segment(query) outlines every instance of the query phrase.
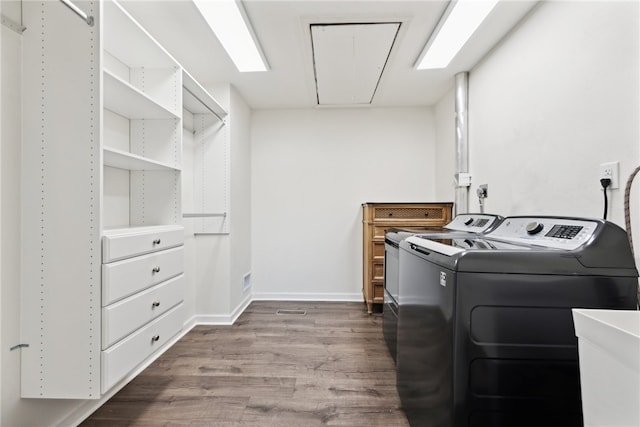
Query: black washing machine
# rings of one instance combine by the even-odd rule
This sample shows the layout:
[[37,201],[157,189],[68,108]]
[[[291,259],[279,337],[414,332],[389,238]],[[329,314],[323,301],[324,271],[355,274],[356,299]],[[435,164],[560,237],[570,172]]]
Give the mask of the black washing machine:
[[637,272],[625,231],[612,223],[601,220],[554,217],[508,217],[491,232],[476,236],[434,235],[409,237],[400,243],[397,354],[397,386],[403,408],[412,427],[497,427],[582,426],[577,340],[573,327],[571,308],[636,309]]
[[439,233],[455,234],[466,233],[482,233],[493,229],[503,218],[497,215],[485,214],[475,214],[467,213],[457,215],[453,220],[443,227],[435,228],[419,228],[415,227],[393,228],[387,231],[385,238],[384,281],[383,332],[388,349],[394,361],[396,360],[397,325],[398,311],[399,273],[399,245],[401,241],[416,234]]

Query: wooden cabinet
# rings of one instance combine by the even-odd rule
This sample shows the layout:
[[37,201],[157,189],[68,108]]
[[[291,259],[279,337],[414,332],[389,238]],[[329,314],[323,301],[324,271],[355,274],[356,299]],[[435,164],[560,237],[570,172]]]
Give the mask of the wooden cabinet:
[[382,305],[384,296],[384,240],[386,231],[390,228],[397,227],[440,227],[451,221],[453,203],[363,203],[363,293],[368,312],[372,313],[376,304]]

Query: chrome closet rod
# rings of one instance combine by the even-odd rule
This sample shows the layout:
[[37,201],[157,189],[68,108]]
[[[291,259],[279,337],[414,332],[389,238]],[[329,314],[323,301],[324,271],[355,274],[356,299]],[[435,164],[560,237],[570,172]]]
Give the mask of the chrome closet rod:
[[213,217],[226,217],[228,213],[224,212],[222,213],[183,213],[183,218],[194,218]]
[[225,124],[225,122],[223,118],[212,109],[195,94],[186,87],[183,86],[184,90],[185,90],[190,94],[198,101],[208,110],[224,124]]
[[93,16],[89,16],[69,0],[60,0],[60,1],[79,16],[90,26],[94,26],[94,20]]
[[217,236],[228,235],[231,233],[227,232],[194,232],[193,235],[196,236]]

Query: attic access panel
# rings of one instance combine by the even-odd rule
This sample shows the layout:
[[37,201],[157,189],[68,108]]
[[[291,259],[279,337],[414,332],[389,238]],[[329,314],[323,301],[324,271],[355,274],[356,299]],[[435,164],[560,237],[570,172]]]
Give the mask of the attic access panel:
[[371,104],[400,27],[400,22],[385,23],[323,24],[310,24],[317,99],[318,105],[348,105]]

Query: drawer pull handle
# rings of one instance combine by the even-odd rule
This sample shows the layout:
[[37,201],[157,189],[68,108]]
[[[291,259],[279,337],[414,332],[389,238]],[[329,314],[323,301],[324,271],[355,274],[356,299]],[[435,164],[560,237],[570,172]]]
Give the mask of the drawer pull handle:
[[157,239],[153,240],[153,245],[159,245],[161,243],[161,239]]
[[160,306],[160,302],[158,301],[154,301],[152,304],[152,308],[155,308]]
[[160,268],[161,267],[157,266],[152,269],[152,273],[158,273],[160,272]]
[[159,335],[156,335],[151,338],[152,343],[153,343],[157,342],[160,338]]

